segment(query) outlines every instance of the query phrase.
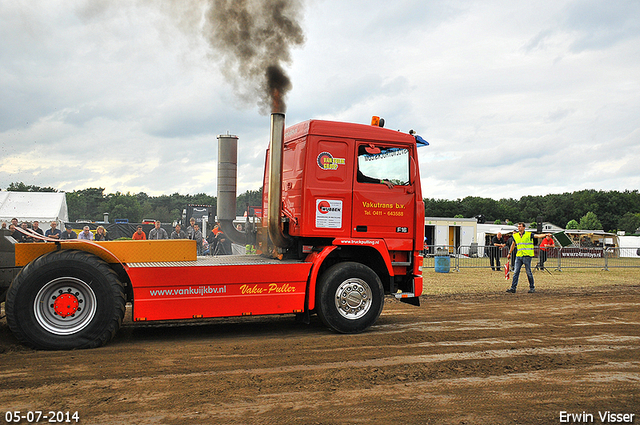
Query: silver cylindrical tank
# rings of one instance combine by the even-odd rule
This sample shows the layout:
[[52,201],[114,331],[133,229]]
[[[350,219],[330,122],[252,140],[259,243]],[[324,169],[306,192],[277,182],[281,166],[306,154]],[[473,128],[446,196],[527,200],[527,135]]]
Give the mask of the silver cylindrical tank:
[[233,242],[237,244],[243,245],[247,243],[247,237],[246,233],[237,231],[233,224],[236,217],[237,168],[237,145],[238,137],[234,135],[218,135],[218,158],[217,203],[217,219],[224,234]]

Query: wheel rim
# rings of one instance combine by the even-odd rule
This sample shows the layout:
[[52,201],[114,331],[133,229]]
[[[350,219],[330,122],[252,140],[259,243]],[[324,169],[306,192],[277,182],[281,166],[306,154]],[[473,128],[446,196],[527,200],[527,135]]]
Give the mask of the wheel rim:
[[342,317],[352,320],[355,320],[365,316],[370,309],[372,304],[372,291],[370,287],[364,280],[353,278],[345,281],[339,285],[336,291],[335,304],[338,311]]
[[34,303],[34,311],[37,322],[47,331],[56,335],[69,335],[84,329],[92,320],[96,312],[96,297],[92,288],[83,280],[73,277],[62,277],[53,280],[44,285],[36,296]]

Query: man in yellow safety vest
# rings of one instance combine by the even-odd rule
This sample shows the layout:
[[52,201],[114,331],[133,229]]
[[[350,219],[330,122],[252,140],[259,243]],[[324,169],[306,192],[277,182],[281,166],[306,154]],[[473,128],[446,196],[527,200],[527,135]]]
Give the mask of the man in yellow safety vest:
[[534,249],[533,238],[543,238],[547,235],[541,234],[534,235],[530,232],[526,232],[524,223],[520,222],[518,225],[518,232],[513,234],[514,241],[516,242],[512,244],[507,258],[510,259],[512,251],[517,248],[515,267],[512,283],[512,285],[506,292],[511,293],[515,293],[518,282],[520,271],[523,264],[525,265],[526,272],[529,283],[529,293],[534,293],[535,291],[534,279],[531,269],[531,261],[534,256]]

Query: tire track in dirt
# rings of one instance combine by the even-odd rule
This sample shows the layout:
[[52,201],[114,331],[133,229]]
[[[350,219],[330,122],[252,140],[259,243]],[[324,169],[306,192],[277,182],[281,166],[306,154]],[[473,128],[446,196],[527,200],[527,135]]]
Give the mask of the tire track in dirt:
[[603,410],[635,413],[640,405],[640,292],[621,289],[622,293],[610,294],[525,297],[481,297],[424,299],[421,309],[389,300],[378,323],[371,331],[357,335],[336,335],[325,330],[315,319],[307,328],[284,318],[257,318],[246,321],[212,321],[189,326],[181,323],[143,327],[128,323],[114,343],[100,349],[68,352],[41,352],[11,348],[0,355],[0,405],[17,410],[78,410],[85,424],[99,423],[178,424],[206,423],[379,424],[399,423],[442,424],[528,423],[559,424],[559,411],[592,412]]

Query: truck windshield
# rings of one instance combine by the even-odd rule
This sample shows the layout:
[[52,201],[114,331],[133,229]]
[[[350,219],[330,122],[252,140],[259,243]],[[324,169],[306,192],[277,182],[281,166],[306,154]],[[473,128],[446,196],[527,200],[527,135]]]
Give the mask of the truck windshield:
[[358,155],[358,181],[366,183],[379,183],[381,179],[390,181],[395,185],[407,185],[409,181],[409,154],[408,149],[393,147],[384,147],[376,146],[375,149],[367,149],[367,145],[359,146]]

